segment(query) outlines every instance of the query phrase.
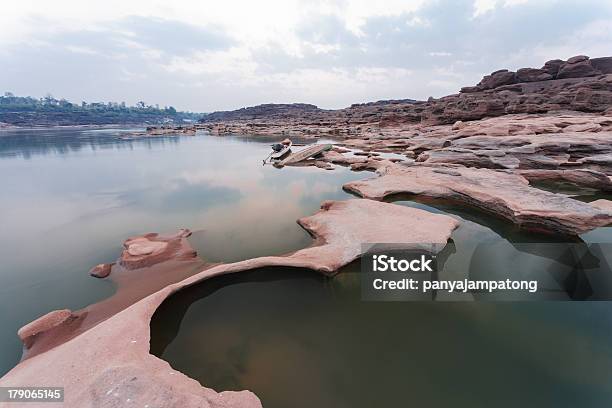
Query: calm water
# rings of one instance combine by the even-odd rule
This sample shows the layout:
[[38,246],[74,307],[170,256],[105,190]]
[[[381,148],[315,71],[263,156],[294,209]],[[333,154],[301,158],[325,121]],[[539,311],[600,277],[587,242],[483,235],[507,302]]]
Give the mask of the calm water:
[[191,242],[203,258],[213,261],[229,261],[267,254],[279,254],[307,246],[312,240],[294,221],[300,217],[313,213],[324,199],[341,199],[349,197],[338,188],[342,183],[362,176],[340,168],[333,172],[312,168],[286,168],[281,171],[270,166],[262,167],[261,161],[269,151],[269,141],[239,137],[188,136],[124,140],[119,129],[88,130],[79,129],[0,131],[0,184],[2,188],[0,204],[0,326],[0,376],[20,361],[21,345],[16,333],[19,327],[49,311],[62,308],[78,309],[111,295],[115,291],[111,281],[92,278],[88,274],[89,268],[97,263],[113,261],[119,256],[122,242],[130,235],[148,232],[169,232],[186,226],[194,231]]
[[[305,269],[271,268],[215,278],[170,297],[154,315],[152,326],[152,352],[170,362],[173,367],[217,390],[251,389],[261,397],[265,407],[357,407],[396,406],[454,407],[499,406],[609,407],[612,401],[612,302],[361,302],[357,261],[333,278],[325,278]],[[504,221],[440,202],[420,203],[395,196],[396,203],[457,216],[463,224],[453,234],[453,243],[440,274],[440,279],[536,278],[545,284],[550,299],[580,299],[591,292],[584,275],[564,272],[554,248],[564,240],[524,233]],[[583,242],[612,242],[612,228],[603,228],[580,237]],[[439,292],[437,300],[472,300],[474,295],[453,296]],[[612,265],[612,253],[599,253],[600,259]],[[597,283],[611,287],[612,275]],[[475,295],[481,300],[491,300],[492,295]]]
[[[355,262],[334,278],[326,278],[305,269],[271,268],[215,278],[171,296],[156,313],[152,322],[152,351],[201,383],[218,390],[251,389],[261,397],[266,407],[363,407],[412,405],[430,407],[515,406],[606,407],[612,403],[612,303],[604,302],[487,303],[483,302],[377,303],[359,301],[358,266]],[[343,182],[368,176],[338,168],[332,172],[310,168],[276,169],[259,164],[268,151],[267,141],[245,137],[187,136],[123,141],[118,130],[72,130],[0,132],[0,175],[4,192],[0,201],[0,247],[2,286],[0,290],[0,370],[7,371],[19,360],[20,344],[14,332],[23,324],[50,310],[66,307],[76,309],[114,293],[110,281],[93,279],[86,273],[93,264],[115,260],[123,240],[131,234],[188,227],[196,231],[190,240],[206,260],[230,261],[268,254],[278,254],[309,245],[310,239],[294,220],[314,212],[323,200],[349,198],[340,188]],[[512,276],[518,265],[548,265],[552,260],[544,250],[524,251],[522,242],[557,242],[552,238],[525,234],[505,222],[444,203],[417,202],[408,197],[394,197],[396,203],[454,215],[462,220],[440,277],[455,278],[492,273],[499,277]],[[579,279],[553,278],[549,281],[560,299],[580,298]],[[612,242],[612,229],[604,227],[581,237],[585,242]],[[485,260],[474,268],[474,252]]]

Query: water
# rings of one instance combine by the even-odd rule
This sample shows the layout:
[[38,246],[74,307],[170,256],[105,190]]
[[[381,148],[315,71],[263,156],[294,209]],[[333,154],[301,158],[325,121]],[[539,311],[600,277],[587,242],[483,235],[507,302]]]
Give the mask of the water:
[[339,186],[344,182],[362,177],[341,167],[332,172],[313,168],[286,168],[281,170],[260,164],[269,151],[269,140],[240,137],[188,136],[147,138],[128,140],[122,137],[123,129],[38,129],[0,132],[0,184],[2,188],[0,203],[0,326],[0,376],[20,361],[21,345],[16,333],[21,326],[52,310],[66,308],[75,310],[112,295],[115,289],[111,281],[91,278],[87,271],[95,264],[114,261],[120,254],[121,244],[128,236],[148,232],[171,232],[185,226],[195,231],[190,241],[204,259],[216,262],[243,259],[259,255],[280,254],[307,246],[312,240],[296,223],[296,219],[315,212],[323,200],[348,198]]
[[[303,269],[269,268],[214,278],[175,294],[160,307],[152,322],[152,352],[201,383],[220,391],[250,389],[262,398],[265,407],[360,407],[417,405],[429,407],[516,406],[602,407],[612,402],[612,323],[610,302],[487,303],[483,302],[379,303],[360,301],[356,262],[331,279]],[[195,231],[190,240],[204,258],[211,261],[230,261],[294,250],[310,244],[310,237],[294,222],[297,218],[314,213],[324,199],[348,199],[340,187],[344,182],[369,176],[339,168],[332,172],[311,168],[287,168],[280,170],[259,164],[268,152],[268,140],[239,137],[188,136],[124,140],[120,130],[61,129],[0,132],[0,177],[3,189],[0,205],[0,274],[3,284],[0,290],[0,373],[9,370],[19,359],[21,347],[15,332],[19,327],[49,310],[68,307],[74,310],[111,295],[115,289],[110,281],[93,279],[86,273],[93,264],[112,261],[119,255],[121,243],[128,235],[188,227]],[[463,225],[453,233],[454,252],[447,259],[440,277],[464,278],[473,252],[484,245],[491,250],[494,272],[501,275],[526,256],[547,260],[545,254],[521,252],[520,244],[528,242],[559,242],[554,237],[526,234],[505,221],[442,202],[416,201],[414,197],[394,197],[396,203],[459,217]],[[580,237],[587,242],[612,242],[611,228],[601,228]],[[572,299],[572,291],[559,291],[560,298]]]
[[[252,390],[261,398],[265,407],[362,407],[385,406],[468,407],[488,405],[503,407],[529,406],[586,407],[608,407],[612,399],[612,323],[610,302],[364,302],[360,300],[359,267],[356,261],[331,279],[307,270],[290,268],[268,268],[211,279],[171,297],[159,308],[152,320],[152,352],[169,362],[176,369],[217,390]],[[528,234],[495,217],[457,207],[442,201],[414,201],[414,197],[392,197],[395,203],[459,217],[462,225],[452,234],[453,248],[440,273],[440,279],[491,279],[520,278],[521,273],[537,271],[541,278],[555,261],[545,249],[565,241],[554,236]],[[547,282],[556,300],[580,298],[580,280],[550,275]],[[602,228],[581,237],[578,242],[612,242],[612,228]],[[440,292],[436,300],[491,300],[491,296],[469,294],[454,297]],[[473,253],[484,247],[488,262],[473,264]],[[612,252],[601,256],[612,264]]]

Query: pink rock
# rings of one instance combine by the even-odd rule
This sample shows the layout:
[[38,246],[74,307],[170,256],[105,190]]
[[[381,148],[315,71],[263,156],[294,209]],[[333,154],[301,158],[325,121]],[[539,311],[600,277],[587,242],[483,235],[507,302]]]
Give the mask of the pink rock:
[[24,341],[30,337],[37,335],[59,325],[61,325],[73,316],[71,310],[67,309],[63,309],[50,312],[31,322],[19,329],[18,334],[21,340]]
[[191,258],[196,256],[196,254],[187,243],[184,239],[192,233],[186,229],[181,229],[177,233],[167,236],[152,233],[130,238],[125,241],[119,264],[126,269],[136,269],[150,266],[172,259]]
[[102,263],[104,264],[99,264],[93,267],[89,272],[90,275],[99,278],[105,278],[110,275],[114,263]]
[[[260,408],[262,402],[250,391],[229,391],[219,392],[202,386],[196,381],[173,369],[168,363],[149,354],[150,334],[149,323],[154,312],[167,297],[183,288],[222,274],[231,273],[269,266],[303,267],[331,273],[360,256],[363,251],[361,243],[404,243],[413,247],[437,251],[443,250],[451,233],[459,224],[454,218],[408,207],[368,200],[326,201],[315,215],[300,219],[299,223],[316,237],[315,245],[284,257],[269,256],[215,266],[152,294],[68,341],[32,358],[23,361],[0,379],[0,386],[22,386],[27,383],[42,386],[61,386],[70,391],[65,394],[64,407],[124,407],[128,399],[133,406],[232,408]],[[69,311],[53,312],[45,321],[66,319],[71,315]],[[30,332],[32,324],[24,327],[23,332]]]
[[558,72],[556,77],[557,79],[570,78],[579,78],[592,76],[601,75],[602,73],[593,67],[591,63],[587,58],[589,57],[580,56],[576,57],[570,58],[567,63],[561,66]]
[[573,64],[589,60],[589,57],[584,55],[579,55],[569,58],[567,61],[568,64]]
[[478,88],[483,89],[493,89],[505,85],[513,84],[517,82],[516,74],[505,69],[503,70],[496,71],[489,75],[484,77],[481,81],[477,86]]
[[589,203],[590,205],[608,212],[608,213],[612,214],[612,201],[604,199],[599,199]]
[[598,227],[609,225],[612,221],[612,215],[581,202],[560,194],[556,194],[530,187],[526,179],[518,175],[502,171],[471,168],[460,166],[425,166],[421,165],[405,166],[389,163],[379,169],[379,177],[345,184],[344,188],[367,198],[378,199],[397,193],[407,193],[436,198],[448,199],[498,215],[524,228],[570,235],[577,235]]
[[543,69],[527,68],[521,68],[516,72],[516,77],[519,82],[531,82],[544,81],[553,79],[553,75],[552,75]]

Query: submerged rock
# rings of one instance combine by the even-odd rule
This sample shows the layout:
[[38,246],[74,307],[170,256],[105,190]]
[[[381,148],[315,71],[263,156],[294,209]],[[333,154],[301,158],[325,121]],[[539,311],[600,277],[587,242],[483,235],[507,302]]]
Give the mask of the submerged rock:
[[[167,297],[181,289],[221,274],[237,272],[268,266],[304,267],[330,273],[357,258],[363,251],[361,243],[389,242],[411,244],[415,247],[441,251],[459,221],[447,216],[429,213],[423,210],[369,200],[352,199],[345,201],[330,201],[323,203],[321,210],[314,215],[300,219],[299,223],[316,238],[315,245],[287,256],[270,256],[215,266],[148,296],[70,340],[32,358],[23,361],[0,379],[0,386],[22,386],[27,383],[42,386],[61,386],[74,391],[65,393],[65,406],[75,407],[98,406],[124,406],[127,400],[135,406],[234,408],[262,407],[259,399],[250,391],[225,391],[220,393],[202,386],[196,381],[175,370],[166,362],[149,354],[150,329],[148,324],[154,312]],[[70,311],[56,311],[21,329],[22,334],[38,332],[33,327],[52,325],[70,318]],[[38,321],[49,322],[42,325]]]
[[147,267],[172,259],[181,259],[192,258],[196,256],[196,252],[183,240],[192,234],[188,229],[182,229],[175,234],[166,236],[155,233],[151,233],[140,236],[132,237],[128,239],[124,242],[124,249],[119,260],[119,264],[127,270]]

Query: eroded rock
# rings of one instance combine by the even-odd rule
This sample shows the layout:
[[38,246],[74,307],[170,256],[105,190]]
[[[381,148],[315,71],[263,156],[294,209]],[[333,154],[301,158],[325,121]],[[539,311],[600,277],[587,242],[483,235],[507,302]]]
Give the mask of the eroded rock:
[[192,233],[186,229],[182,229],[175,234],[166,236],[155,233],[151,233],[127,239],[124,243],[124,249],[119,260],[119,264],[126,269],[136,269],[150,266],[171,259],[179,259],[192,258],[196,256],[196,252],[183,240]]
[[[609,213],[563,195],[552,193],[531,187],[526,179],[519,175],[504,171],[458,166],[447,167],[414,165],[404,166],[389,163],[378,169],[380,176],[375,178],[347,183],[343,188],[367,198],[380,199],[397,193],[407,193],[436,198],[449,199],[502,217],[524,228],[546,232],[575,235],[612,223],[612,217]],[[439,170],[450,169],[452,173]]]
[[105,278],[109,276],[111,272],[113,264],[115,263],[103,263],[97,265],[90,269],[89,274],[94,277],[101,278]]
[[[325,202],[319,212],[312,216],[300,219],[299,223],[316,238],[315,245],[289,255],[264,257],[211,267],[178,283],[172,284],[148,296],[79,335],[43,353],[23,361],[0,379],[0,386],[22,386],[28,384],[53,387],[62,386],[71,391],[66,393],[64,405],[70,407],[108,406],[125,406],[127,401],[135,406],[238,408],[262,407],[259,399],[249,391],[231,391],[217,392],[202,386],[196,381],[173,369],[168,363],[149,354],[150,333],[149,322],[154,312],[167,297],[184,287],[192,285],[221,274],[243,271],[268,266],[281,266],[304,267],[330,274],[360,256],[362,250],[361,243],[391,242],[408,244],[414,247],[437,251],[442,249],[458,223],[454,218],[407,207],[368,200],[354,200]],[[20,330],[23,334],[39,332],[36,327],[46,327],[70,318],[70,311],[55,311]]]

